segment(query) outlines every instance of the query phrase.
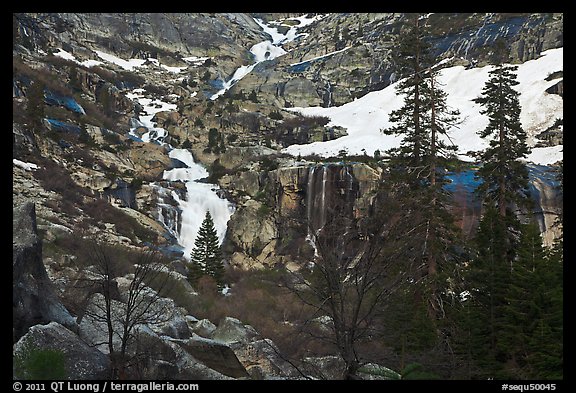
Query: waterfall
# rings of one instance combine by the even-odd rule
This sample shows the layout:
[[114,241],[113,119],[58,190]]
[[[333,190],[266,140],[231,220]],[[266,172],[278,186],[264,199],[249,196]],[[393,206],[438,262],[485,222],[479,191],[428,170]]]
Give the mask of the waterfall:
[[186,186],[186,195],[183,199],[173,190],[172,197],[176,200],[182,211],[181,216],[180,229],[177,236],[178,242],[183,248],[185,257],[189,259],[199,229],[207,211],[211,213],[220,244],[222,243],[226,234],[227,224],[234,210],[233,205],[225,199],[221,199],[215,191],[218,187],[212,184],[196,182],[208,176],[206,169],[199,164],[195,163],[191,153],[185,149],[172,149],[169,154],[170,158],[176,159],[185,164],[186,168],[176,168],[165,171],[162,179],[170,181],[183,181]]
[[331,211],[335,211],[341,213],[352,216],[353,210],[353,205],[358,195],[358,183],[353,174],[349,165],[343,164],[321,164],[310,167],[308,173],[306,196],[307,220],[309,230],[317,235],[331,218],[329,216]]
[[322,229],[336,218],[339,226],[335,229],[343,235],[347,235],[353,230],[354,214],[354,205],[359,195],[359,184],[352,171],[352,167],[347,164],[317,164],[309,168],[306,193],[307,233],[306,240],[311,244],[315,251],[315,257],[319,256],[316,242],[318,237],[322,235]]
[[[257,18],[252,19],[261,27],[263,32],[267,34],[271,37],[272,41],[268,40],[263,41],[252,46],[249,50],[253,57],[254,64],[240,66],[228,80],[222,81],[222,88],[214,94],[210,96],[210,100],[214,100],[223,94],[240,80],[250,73],[260,63],[264,61],[272,60],[287,53],[281,46],[295,40],[299,37],[307,35],[304,33],[298,33],[297,30],[312,23],[323,18],[323,16],[315,16],[310,18],[306,15],[296,18],[287,18],[297,20],[298,24],[290,27],[285,33],[280,33],[276,27],[271,27],[262,20]],[[279,24],[276,22],[269,22],[274,23]]]
[[[139,123],[147,127],[147,132],[140,136],[135,133],[135,127],[130,130],[129,135],[141,141],[166,146],[169,150],[168,154],[172,161],[178,163],[177,167],[164,171],[163,179],[172,182],[181,182],[185,184],[185,194],[154,184],[158,194],[158,221],[163,224],[169,234],[175,238],[183,250],[185,258],[189,259],[199,229],[207,211],[211,212],[220,245],[226,236],[227,224],[234,211],[234,207],[228,200],[220,198],[217,192],[218,186],[211,184],[198,182],[209,174],[203,166],[195,162],[191,153],[186,149],[176,149],[165,142],[168,133],[165,129],[157,127],[152,119],[155,114],[163,110],[172,110],[176,108],[176,104],[170,104],[157,100],[152,100],[144,96],[142,89],[136,89],[128,97],[136,100],[143,106],[145,115],[140,116]],[[175,201],[179,211],[174,208],[173,204],[167,203],[169,198]],[[134,122],[136,126],[139,122]]]

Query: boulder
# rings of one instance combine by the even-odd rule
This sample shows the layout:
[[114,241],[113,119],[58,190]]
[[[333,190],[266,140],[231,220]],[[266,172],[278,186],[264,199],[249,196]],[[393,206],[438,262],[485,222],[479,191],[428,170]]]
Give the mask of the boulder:
[[358,376],[365,380],[398,380],[402,378],[401,374],[393,370],[383,366],[373,363],[369,363],[362,366],[358,371]]
[[171,165],[171,160],[163,147],[152,143],[140,143],[136,142],[132,144],[132,148],[127,151],[127,157],[133,164],[136,178],[137,177],[149,180],[156,180],[162,177],[163,171]]
[[248,343],[259,337],[259,334],[252,326],[243,324],[242,322],[235,318],[229,317],[224,317],[218,325],[217,329],[213,332],[212,337],[215,340],[227,344],[238,342],[241,343]]
[[107,356],[93,347],[87,344],[71,331],[57,322],[51,322],[46,325],[38,325],[32,326],[26,334],[14,345],[13,354],[16,357],[27,355],[27,351],[34,350],[55,350],[63,353],[66,373],[66,377],[71,380],[98,380],[110,378],[110,362]]
[[[128,350],[131,355],[138,354],[139,365],[136,369],[132,370],[132,374],[140,379],[183,380],[217,380],[234,379],[211,368],[204,364],[186,350],[188,344],[193,348],[195,339],[186,340],[174,339],[158,335],[148,328],[144,326],[140,326],[136,329],[134,342]],[[209,358],[210,354],[205,354],[205,358]],[[227,369],[223,364],[221,369]],[[226,358],[221,355],[220,359]],[[222,348],[218,348],[217,352]],[[227,359],[231,359],[228,355]]]
[[228,224],[228,238],[231,242],[248,255],[252,257],[257,257],[269,243],[278,237],[275,220],[270,208],[262,203],[251,199],[238,207]]
[[340,356],[332,355],[319,357],[307,357],[303,359],[302,366],[302,370],[308,375],[316,379],[327,380],[337,380],[342,379],[345,371],[345,364],[343,360]]
[[259,339],[249,342],[233,342],[230,345],[238,359],[246,369],[252,379],[300,379],[302,376],[299,371],[281,356],[279,350],[271,339]]
[[55,321],[74,331],[78,329],[75,320],[65,307],[60,302],[49,278],[42,260],[42,242],[37,233],[35,204],[31,203],[26,203],[13,209],[13,341],[16,341],[25,334],[28,328],[34,325]]
[[195,322],[194,326],[192,328],[192,332],[202,337],[209,338],[211,338],[214,332],[217,328],[217,326],[207,319],[202,319],[202,320]]
[[233,378],[247,378],[249,375],[244,367],[239,361],[234,352],[229,346],[217,341],[201,337],[195,334],[187,340],[172,340],[172,342],[178,343],[184,350],[206,366],[218,372]]

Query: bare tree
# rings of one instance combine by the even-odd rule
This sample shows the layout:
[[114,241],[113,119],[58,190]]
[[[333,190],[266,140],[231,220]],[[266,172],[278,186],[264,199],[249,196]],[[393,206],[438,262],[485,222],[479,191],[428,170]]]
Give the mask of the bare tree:
[[[311,233],[311,238],[315,245],[317,255],[310,273],[293,274],[291,283],[286,284],[303,302],[314,310],[313,315],[303,324],[308,327],[307,332],[317,339],[332,344],[345,363],[344,379],[357,379],[358,370],[366,360],[359,351],[359,344],[373,340],[378,333],[378,320],[382,315],[383,307],[388,296],[396,289],[403,278],[402,274],[390,273],[396,259],[389,240],[394,228],[394,220],[388,220],[386,224],[379,224],[377,228],[370,229],[361,237],[350,216],[337,209],[330,212],[331,219],[318,231]],[[330,323],[322,323],[322,328],[318,329],[318,317],[329,318]]]
[[[170,311],[164,299],[167,280],[168,276],[165,272],[165,268],[158,253],[152,250],[147,250],[139,252],[136,257],[132,273],[126,276],[130,281],[126,290],[121,293],[118,287],[118,279],[121,275],[125,261],[120,261],[117,254],[112,248],[93,242],[89,246],[87,252],[88,263],[93,266],[93,272],[80,280],[81,285],[87,290],[84,300],[85,307],[83,317],[89,316],[95,322],[105,324],[107,333],[107,342],[95,344],[106,344],[108,348],[111,362],[111,377],[115,379],[121,379],[126,377],[128,368],[140,357],[138,353],[129,353],[129,348],[135,343],[137,336],[137,327],[145,325],[152,326],[166,322],[171,318]],[[95,293],[101,294],[100,299],[93,299],[88,305],[88,300]],[[153,284],[156,290],[150,289]]]

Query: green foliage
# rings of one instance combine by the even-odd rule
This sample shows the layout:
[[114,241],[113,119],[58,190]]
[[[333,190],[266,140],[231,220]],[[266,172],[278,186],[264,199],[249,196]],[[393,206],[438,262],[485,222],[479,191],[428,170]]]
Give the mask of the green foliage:
[[190,274],[189,278],[191,282],[196,283],[201,273],[213,277],[216,281],[219,288],[224,288],[224,269],[218,237],[211,214],[208,210],[198,232],[191,255],[190,265]]
[[432,372],[424,370],[422,365],[417,363],[411,363],[404,368],[401,373],[402,377],[401,379],[406,380],[435,380],[442,379],[438,375]]
[[[471,294],[458,316],[462,349],[456,349],[467,354],[472,378],[523,379],[561,379],[563,375],[563,339],[562,262],[555,252],[548,252],[544,249],[538,226],[534,223],[521,225],[513,223],[509,217],[502,217],[494,206],[484,213],[476,239],[478,255],[467,270],[465,275]],[[516,226],[520,237],[514,245],[510,245],[508,231],[511,226]]]
[[61,380],[66,378],[65,358],[63,351],[48,349],[38,349],[28,345],[24,349],[19,356],[15,356],[14,363],[15,373],[18,379],[31,380]]
[[216,154],[225,153],[226,149],[224,141],[225,139],[223,133],[218,132],[218,129],[214,128],[210,128],[208,135],[208,144],[204,151],[204,152],[209,153],[211,152]]
[[259,102],[256,91],[254,90],[252,90],[248,97],[249,100],[255,103],[257,103]]
[[216,184],[220,178],[230,172],[221,164],[219,159],[217,159],[210,165],[209,169],[209,173],[210,173],[207,179],[209,183],[211,183]]
[[489,124],[485,129],[478,132],[481,138],[489,140],[489,147],[479,154],[482,165],[478,172],[478,176],[482,178],[483,182],[478,188],[486,203],[499,206],[501,215],[511,202],[526,206],[527,201],[528,173],[525,163],[519,160],[526,157],[530,150],[527,145],[527,134],[522,128],[520,120],[521,109],[519,99],[519,93],[512,88],[519,83],[515,72],[518,66],[512,66],[497,64],[493,70],[489,72],[489,78],[482,91],[482,95],[473,101],[480,104],[485,108],[480,112],[489,118]]
[[188,138],[181,144],[181,148],[186,149],[190,149],[192,148],[192,144]]
[[562,266],[558,261],[550,260],[543,246],[538,225],[534,223],[522,225],[522,230],[518,250],[518,257],[514,263],[511,275],[511,283],[507,291],[507,304],[505,308],[506,324],[501,334],[501,344],[505,350],[512,366],[507,368],[515,378],[561,379],[563,375],[563,335]]
[[273,158],[267,157],[269,156],[265,156],[261,159],[260,164],[260,169],[263,171],[273,171],[277,169],[278,169],[279,165],[278,161]]
[[259,207],[257,211],[257,216],[262,219],[268,217],[273,212],[273,208],[268,205],[269,204],[263,203],[259,206]]

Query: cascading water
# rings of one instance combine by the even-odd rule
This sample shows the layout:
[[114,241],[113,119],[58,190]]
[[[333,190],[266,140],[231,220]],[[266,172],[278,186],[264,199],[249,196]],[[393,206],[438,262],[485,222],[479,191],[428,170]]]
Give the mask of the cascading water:
[[[335,164],[318,164],[310,167],[308,173],[306,203],[308,233],[306,238],[314,248],[316,257],[318,255],[315,240],[320,235],[326,224],[332,220],[334,214],[342,215],[353,220],[354,212],[354,203],[359,194],[358,183],[353,174],[349,165]],[[347,233],[350,229],[349,224],[352,220],[344,220],[347,226],[344,233]]]
[[[277,28],[268,25],[258,18],[253,18],[256,23],[262,28],[263,32],[267,33],[272,39],[272,41],[268,40],[255,44],[250,48],[250,52],[253,56],[254,63],[246,66],[240,66],[229,79],[225,81],[221,81],[221,89],[210,97],[211,100],[214,100],[223,94],[239,81],[252,71],[256,65],[264,61],[272,60],[287,53],[281,46],[298,38],[307,34],[303,33],[297,33],[297,30],[314,22],[323,18],[323,16],[319,15],[309,18],[305,15],[297,18],[287,18],[298,21],[298,25],[294,26],[290,26],[286,33],[280,33]],[[279,24],[278,22],[269,22],[271,23]]]
[[[154,143],[169,147],[169,156],[173,161],[179,163],[173,169],[163,171],[163,179],[172,182],[183,182],[186,187],[185,195],[174,190],[167,189],[157,184],[151,184],[157,188],[158,200],[158,220],[177,241],[182,248],[185,258],[189,259],[199,229],[207,211],[211,213],[218,236],[220,245],[223,242],[227,228],[227,224],[234,211],[234,206],[228,201],[219,197],[215,191],[218,187],[212,184],[197,182],[201,179],[208,177],[208,173],[204,167],[195,163],[191,153],[185,149],[175,149],[163,141],[168,135],[167,131],[156,126],[152,121],[154,114],[163,110],[171,110],[176,108],[176,104],[170,104],[157,100],[152,100],[144,96],[142,90],[136,90],[129,98],[137,99],[144,109],[145,115],[140,116],[140,124],[146,127],[147,131],[139,137],[135,132],[136,127],[130,130],[130,136],[140,141]],[[168,203],[168,199],[173,199],[181,211],[175,211],[172,204]]]
[[174,190],[171,195],[178,203],[182,211],[181,216],[180,229],[177,237],[179,244],[183,247],[185,257],[189,258],[200,226],[205,217],[206,211],[210,211],[214,221],[214,225],[218,235],[219,243],[222,244],[227,230],[227,224],[234,211],[233,205],[225,199],[221,199],[214,191],[217,187],[212,184],[196,182],[209,175],[205,168],[195,163],[191,153],[185,149],[172,149],[169,154],[171,158],[179,160],[187,166],[186,168],[176,168],[164,171],[163,179],[170,181],[183,181],[186,186],[186,198],[181,198]]

